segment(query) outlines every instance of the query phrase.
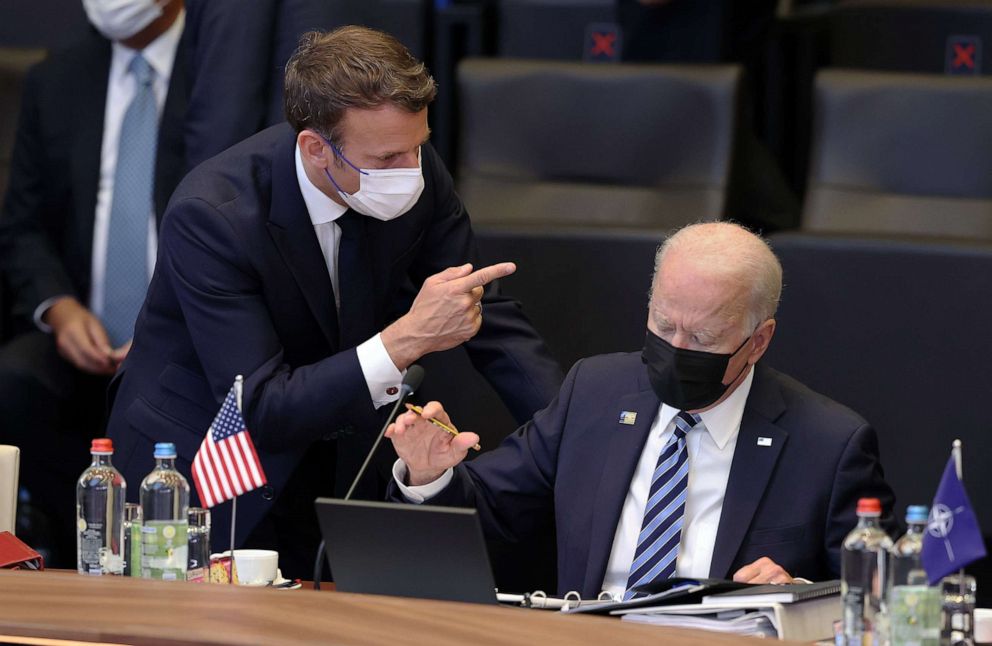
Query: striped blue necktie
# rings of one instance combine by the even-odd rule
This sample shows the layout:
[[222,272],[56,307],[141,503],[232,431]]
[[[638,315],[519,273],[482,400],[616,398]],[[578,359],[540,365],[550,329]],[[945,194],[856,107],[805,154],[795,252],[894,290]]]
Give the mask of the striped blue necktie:
[[686,434],[701,421],[698,415],[680,411],[676,417],[674,433],[661,452],[653,475],[640,532],[624,596],[625,601],[634,596],[633,588],[658,580],[670,578],[675,572],[684,516],[688,474],[688,453],[686,443]]
[[158,128],[158,111],[152,86],[154,71],[145,59],[139,53],[130,61],[129,70],[135,79],[135,95],[125,113],[121,128],[115,172],[107,244],[103,321],[112,345],[118,347],[132,338],[136,318],[144,299],[148,283],[148,235],[149,219],[153,211],[152,199]]

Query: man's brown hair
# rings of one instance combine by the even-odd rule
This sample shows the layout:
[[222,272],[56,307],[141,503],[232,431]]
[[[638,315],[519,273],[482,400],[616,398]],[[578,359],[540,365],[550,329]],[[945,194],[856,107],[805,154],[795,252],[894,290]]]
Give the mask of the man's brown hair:
[[302,36],[298,47],[287,63],[285,77],[284,108],[287,120],[297,133],[305,129],[314,130],[331,140],[336,145],[341,145],[338,127],[346,108],[373,109],[389,103],[415,114],[426,108],[436,95],[436,84],[423,63],[419,61],[395,38],[383,32],[359,26],[345,26],[329,32],[311,31]]

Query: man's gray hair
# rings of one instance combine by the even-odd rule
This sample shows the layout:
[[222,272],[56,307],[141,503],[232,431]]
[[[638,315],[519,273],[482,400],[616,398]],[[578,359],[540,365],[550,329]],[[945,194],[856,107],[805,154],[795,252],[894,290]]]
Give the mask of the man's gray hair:
[[728,222],[706,222],[686,226],[669,236],[660,246],[656,255],[652,287],[657,279],[657,274],[666,255],[675,250],[683,251],[706,263],[707,268],[740,282],[742,287],[750,289],[751,295],[744,322],[748,335],[764,321],[774,318],[781,297],[782,285],[782,267],[768,243],[762,238],[736,223]]

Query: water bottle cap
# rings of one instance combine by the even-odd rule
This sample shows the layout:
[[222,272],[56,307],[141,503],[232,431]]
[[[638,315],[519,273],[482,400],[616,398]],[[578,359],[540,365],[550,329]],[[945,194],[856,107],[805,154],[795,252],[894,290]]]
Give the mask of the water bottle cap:
[[175,445],[170,442],[161,442],[155,444],[154,451],[154,458],[176,458],[176,452]]
[[925,505],[911,505],[907,507],[906,520],[907,523],[916,523],[927,522],[929,515],[929,508]]
[[881,514],[881,504],[879,498],[862,498],[858,501],[856,513],[859,515],[877,516]]
[[113,444],[111,439],[107,438],[97,438],[92,440],[91,445],[91,454],[113,454]]

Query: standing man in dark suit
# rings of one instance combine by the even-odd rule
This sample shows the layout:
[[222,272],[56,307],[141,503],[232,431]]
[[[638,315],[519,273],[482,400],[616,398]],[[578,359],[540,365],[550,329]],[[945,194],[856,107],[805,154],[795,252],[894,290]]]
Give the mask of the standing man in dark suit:
[[[399,42],[382,32],[348,26],[327,34],[307,33],[287,66],[285,106],[289,123],[271,127],[201,164],[184,179],[172,199],[162,227],[158,264],[137,324],[134,344],[110,391],[116,390],[108,432],[117,447],[116,464],[132,482],[152,468],[152,443],[169,440],[177,444],[179,469],[189,474],[190,463],[237,374],[245,376],[243,412],[270,483],[240,498],[237,543],[277,548],[286,576],[309,576],[319,536],[312,502],[317,495],[343,494],[359,468],[390,405],[397,399],[403,371],[425,354],[465,344],[473,363],[485,374],[518,419],[526,419],[549,402],[560,384],[561,372],[515,302],[501,297],[494,281],[516,269],[510,262],[474,269],[475,246],[469,219],[437,154],[428,143],[427,108],[436,91],[433,79]],[[382,497],[391,457],[377,475],[371,469],[358,494]],[[214,535],[227,537],[229,504],[214,507]]]
[[[674,575],[725,578],[754,583],[786,583],[796,576],[819,580],[840,576],[840,543],[856,522],[855,507],[859,496],[879,497],[889,513],[895,500],[882,475],[875,432],[859,415],[759,363],[773,336],[782,280],[781,265],[763,240],[730,222],[689,225],[668,239],[658,252],[643,353],[605,355],[579,361],[568,374],[556,400],[495,450],[471,462],[458,465],[477,438],[472,432],[452,437],[413,413],[403,414],[388,432],[401,459],[394,465],[394,499],[478,507],[487,532],[509,540],[526,536],[553,514],[557,527],[559,588],[593,598],[601,589],[616,594]],[[431,402],[422,415],[448,421],[439,403]]]
[[56,564],[68,565],[72,551],[73,482],[86,464],[88,439],[103,434],[107,382],[128,351],[133,328],[154,264],[158,220],[184,171],[181,122],[186,102],[181,43],[184,21],[183,1],[83,0],[87,15],[97,31],[75,46],[44,61],[28,74],[14,150],[10,182],[0,219],[0,267],[9,286],[18,333],[0,349],[0,440],[22,446],[22,479],[40,506],[55,514],[53,533],[63,539]]

